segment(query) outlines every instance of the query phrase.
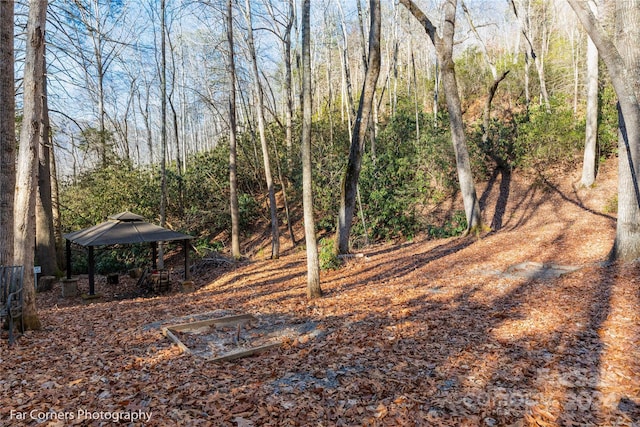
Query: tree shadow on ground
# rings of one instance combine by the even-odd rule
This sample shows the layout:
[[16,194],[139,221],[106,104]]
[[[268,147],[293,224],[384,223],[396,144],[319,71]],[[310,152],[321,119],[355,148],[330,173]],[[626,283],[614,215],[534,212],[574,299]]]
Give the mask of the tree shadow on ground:
[[493,189],[497,180],[498,175],[500,176],[499,191],[493,211],[493,217],[490,226],[493,231],[498,231],[502,228],[510,193],[511,181],[511,171],[503,168],[495,168],[479,201],[480,206],[483,211],[487,208],[487,200]]

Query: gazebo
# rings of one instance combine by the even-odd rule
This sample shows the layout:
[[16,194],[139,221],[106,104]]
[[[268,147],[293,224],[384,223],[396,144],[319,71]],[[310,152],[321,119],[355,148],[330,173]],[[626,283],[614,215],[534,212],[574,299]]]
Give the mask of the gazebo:
[[95,272],[94,247],[118,244],[150,243],[152,250],[152,267],[157,269],[157,242],[182,241],[184,254],[184,277],[186,281],[190,278],[189,267],[189,241],[194,237],[164,228],[144,221],[143,217],[127,211],[118,214],[109,216],[107,221],[88,228],[63,235],[66,240],[66,261],[67,279],[71,279],[71,242],[88,248],[89,295],[95,295]]

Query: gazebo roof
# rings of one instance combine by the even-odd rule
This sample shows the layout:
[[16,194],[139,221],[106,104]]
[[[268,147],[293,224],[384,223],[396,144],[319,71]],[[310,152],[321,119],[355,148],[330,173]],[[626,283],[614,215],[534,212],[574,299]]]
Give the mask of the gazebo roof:
[[82,246],[99,246],[117,244],[129,244],[151,242],[182,240],[192,239],[193,237],[188,235],[164,228],[144,221],[144,217],[126,211],[121,213],[109,216],[107,221],[88,228],[63,235],[65,239]]

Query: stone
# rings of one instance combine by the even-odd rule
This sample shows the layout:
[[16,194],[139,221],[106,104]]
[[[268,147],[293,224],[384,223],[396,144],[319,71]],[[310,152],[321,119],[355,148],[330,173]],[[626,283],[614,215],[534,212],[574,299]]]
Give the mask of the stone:
[[72,278],[70,279],[64,279],[61,281],[62,293],[62,297],[65,298],[75,297],[78,296],[78,278]]
[[38,278],[38,281],[36,289],[37,292],[43,292],[51,290],[53,286],[53,284],[56,280],[56,276],[42,276]]

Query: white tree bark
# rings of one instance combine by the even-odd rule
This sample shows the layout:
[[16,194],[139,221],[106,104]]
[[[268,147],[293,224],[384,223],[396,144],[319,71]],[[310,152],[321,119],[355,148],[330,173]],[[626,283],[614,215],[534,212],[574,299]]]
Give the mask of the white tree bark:
[[568,0],[592,40],[597,47],[600,56],[606,66],[618,99],[620,136],[619,141],[618,212],[615,241],[609,257],[613,260],[632,260],[640,257],[640,197],[637,178],[640,174],[640,124],[639,81],[637,77],[640,73],[640,45],[636,43],[640,36],[640,0],[632,0],[615,2],[617,27],[619,31],[616,42],[606,33],[601,24],[590,10],[586,1],[576,0]]
[[597,166],[597,146],[598,124],[598,77],[598,64],[599,58],[597,49],[594,43],[588,37],[587,52],[587,65],[586,80],[587,94],[586,115],[584,156],[581,180],[581,185],[588,187],[595,182]]
[[36,220],[35,216],[38,164],[38,146],[40,142],[41,122],[43,105],[44,51],[45,46],[44,42],[47,4],[47,0],[30,0],[27,29],[27,46],[24,70],[24,98],[23,117],[18,156],[15,208],[14,264],[24,266],[24,325],[26,329],[39,329],[41,324],[37,314],[35,298],[34,265]]

